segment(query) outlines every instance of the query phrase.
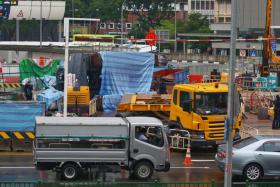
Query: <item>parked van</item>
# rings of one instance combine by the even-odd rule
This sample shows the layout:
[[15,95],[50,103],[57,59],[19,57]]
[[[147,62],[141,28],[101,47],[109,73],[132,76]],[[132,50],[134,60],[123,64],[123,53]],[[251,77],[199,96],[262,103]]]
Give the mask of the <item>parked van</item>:
[[149,117],[129,117],[125,118],[113,117],[97,117],[93,118],[87,117],[37,117],[35,131],[36,137],[34,143],[34,160],[36,168],[40,170],[54,170],[60,173],[64,179],[69,180],[77,178],[82,171],[100,167],[105,168],[117,168],[119,172],[121,168],[129,170],[131,175],[139,179],[149,179],[152,175],[154,170],[159,171],[168,171],[170,167],[170,155],[167,137],[161,121],[155,118]]

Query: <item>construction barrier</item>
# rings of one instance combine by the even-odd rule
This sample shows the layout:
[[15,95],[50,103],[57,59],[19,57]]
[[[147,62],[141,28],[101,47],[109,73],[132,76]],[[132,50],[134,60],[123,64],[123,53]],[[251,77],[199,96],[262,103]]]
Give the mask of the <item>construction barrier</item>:
[[23,86],[19,83],[0,83],[0,88],[20,88]]
[[33,132],[21,132],[15,131],[17,132],[12,132],[11,135],[13,137],[12,140],[12,151],[32,151],[33,139],[34,141],[35,136]]
[[255,135],[258,135],[259,134],[258,129],[245,125],[243,125],[240,127],[240,131],[239,132],[242,139]]
[[132,187],[130,186],[137,187],[195,187],[215,187],[217,186],[215,181],[213,180],[211,181],[204,181],[184,182],[160,182],[156,181],[152,182],[13,182],[15,181],[10,182],[6,182],[0,181],[0,186],[11,187],[63,187],[69,187],[67,186],[76,187],[127,187]]
[[7,132],[0,131],[0,151],[10,151],[11,149],[11,138]]

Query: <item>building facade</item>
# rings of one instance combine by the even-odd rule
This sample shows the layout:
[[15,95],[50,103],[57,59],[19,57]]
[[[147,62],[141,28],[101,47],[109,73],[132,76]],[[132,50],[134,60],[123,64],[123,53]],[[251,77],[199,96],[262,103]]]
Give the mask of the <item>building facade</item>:
[[215,0],[188,0],[188,13],[199,13],[208,17],[210,23],[213,23],[214,21],[214,10]]

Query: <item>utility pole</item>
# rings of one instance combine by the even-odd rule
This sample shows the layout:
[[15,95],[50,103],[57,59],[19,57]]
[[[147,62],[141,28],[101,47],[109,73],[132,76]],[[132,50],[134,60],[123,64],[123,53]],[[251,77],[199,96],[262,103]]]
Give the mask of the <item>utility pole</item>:
[[177,10],[176,9],[177,1],[175,0],[174,10],[175,8],[174,13],[175,11],[174,20],[175,18],[174,22],[175,20],[174,25],[175,25],[174,32],[174,37],[175,41],[174,46],[174,51],[176,54],[177,50],[177,40],[176,42],[177,36]]
[[121,7],[121,47],[123,50],[123,39],[124,25],[124,17],[123,19],[124,16],[124,12],[123,14],[124,9],[124,5],[126,1],[127,0],[124,0]]
[[42,0],[40,2],[40,48],[42,48]]
[[227,131],[225,137],[226,135],[227,140],[226,141],[226,161],[225,165],[224,182],[224,187],[231,187],[232,185],[232,144],[233,140],[232,135],[232,130],[234,122],[234,99],[235,85],[234,81],[235,77],[236,55],[236,46],[237,30],[236,25],[237,27],[237,0],[231,0],[231,39],[230,50],[229,75],[229,80],[228,85],[229,89],[228,98],[228,107],[227,112],[228,116],[227,123],[225,123],[225,127]]

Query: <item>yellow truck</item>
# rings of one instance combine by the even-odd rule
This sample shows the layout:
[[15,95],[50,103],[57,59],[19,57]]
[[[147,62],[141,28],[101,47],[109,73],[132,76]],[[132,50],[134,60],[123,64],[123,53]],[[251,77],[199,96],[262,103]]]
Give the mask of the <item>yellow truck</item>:
[[[152,95],[143,97],[143,95],[133,95],[125,96],[118,107],[118,112],[145,112],[149,111],[154,112],[169,112],[169,127],[173,129],[186,129],[191,133],[192,146],[215,145],[222,143],[224,139],[224,131],[225,127],[224,122],[227,115],[228,87],[226,84],[216,83],[198,83],[196,84],[187,84],[175,85],[173,89],[172,95],[163,97],[155,96]],[[239,100],[234,103],[236,104],[235,111],[237,118],[233,127],[233,135],[234,139],[239,139],[239,129],[241,125],[240,100]],[[156,102],[153,102],[153,98],[158,98]],[[240,94],[235,94],[237,100],[239,95]]]

